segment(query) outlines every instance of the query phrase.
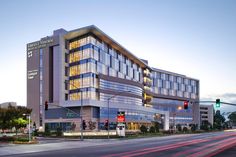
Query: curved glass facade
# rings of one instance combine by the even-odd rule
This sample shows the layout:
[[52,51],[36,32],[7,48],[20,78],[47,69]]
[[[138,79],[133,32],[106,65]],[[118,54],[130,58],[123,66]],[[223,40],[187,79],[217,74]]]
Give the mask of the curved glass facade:
[[[113,103],[128,104],[142,106],[142,99],[138,98],[131,97],[125,96],[120,96],[118,95],[113,98],[109,100],[111,101],[109,102]],[[105,101],[105,103],[108,99],[109,98],[115,95],[109,94],[100,93],[100,99],[101,101]]]
[[143,91],[141,87],[139,87],[132,85],[125,84],[114,82],[109,81],[101,79],[100,82],[100,89],[113,90],[122,92],[122,91],[126,92],[124,91],[131,91],[131,93],[139,96],[142,96]]
[[[116,129],[116,122],[117,112],[120,111],[124,111],[125,113],[126,125],[127,129],[131,130],[135,130],[139,129],[140,125],[140,122],[144,123],[142,124],[148,123],[154,121],[155,121],[154,116],[155,113],[142,111],[133,109],[117,108],[110,108],[109,110],[110,124],[110,129]],[[100,109],[100,116],[101,122],[99,123],[99,127],[100,129],[104,129],[104,123],[108,116],[108,109],[103,107],[101,108]]]

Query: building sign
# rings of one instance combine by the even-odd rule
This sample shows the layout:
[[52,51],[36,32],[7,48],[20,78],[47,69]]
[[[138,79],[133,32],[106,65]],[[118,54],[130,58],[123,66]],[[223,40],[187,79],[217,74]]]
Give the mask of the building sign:
[[38,70],[30,70],[32,71],[28,71],[28,79],[34,79],[34,77],[38,74]]
[[45,39],[31,43],[27,44],[27,47],[28,57],[32,56],[31,53],[32,55],[32,50],[41,49],[39,48],[44,48],[50,44],[53,43],[54,39],[53,41],[53,38],[47,38]]
[[117,114],[117,122],[120,123],[125,123],[125,112],[123,111],[118,111]]

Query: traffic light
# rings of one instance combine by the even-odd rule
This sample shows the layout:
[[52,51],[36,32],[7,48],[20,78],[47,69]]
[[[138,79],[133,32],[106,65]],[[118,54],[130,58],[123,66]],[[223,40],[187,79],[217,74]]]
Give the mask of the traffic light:
[[84,121],[83,119],[83,125],[82,123],[83,130],[85,130],[87,126],[86,123],[85,119]]
[[216,108],[220,108],[220,99],[216,99]]
[[184,101],[184,109],[188,109],[188,104],[189,102],[188,101]]
[[48,110],[48,101],[45,101],[45,111]]
[[106,130],[108,130],[108,120],[106,120],[104,125]]

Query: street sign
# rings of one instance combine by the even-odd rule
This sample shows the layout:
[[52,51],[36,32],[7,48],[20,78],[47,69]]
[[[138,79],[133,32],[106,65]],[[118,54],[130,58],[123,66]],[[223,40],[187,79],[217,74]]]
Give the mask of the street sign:
[[125,112],[123,111],[118,111],[117,114],[117,123],[125,123]]

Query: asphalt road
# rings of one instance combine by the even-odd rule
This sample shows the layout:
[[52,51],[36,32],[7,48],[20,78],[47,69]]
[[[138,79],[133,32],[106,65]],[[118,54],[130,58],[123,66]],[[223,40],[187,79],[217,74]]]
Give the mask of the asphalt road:
[[[97,157],[119,157],[117,156],[130,157],[138,156],[147,157],[161,157],[159,156],[168,157],[196,157],[207,156],[207,157],[216,155],[217,157],[224,156],[224,157],[231,156],[236,156],[234,149],[236,145],[236,132],[216,132],[214,133],[210,133],[187,135],[177,135],[165,137],[159,137],[139,139],[125,140],[99,140],[71,141],[56,143],[39,144],[38,146],[33,146],[27,150],[27,145],[21,146],[21,149],[26,151],[19,151],[17,155],[17,153],[8,154],[8,156],[23,157],[50,157],[54,156],[59,157]],[[17,150],[21,150],[18,147],[20,146],[16,146],[16,151]],[[15,146],[10,148],[14,151]],[[43,147],[43,145],[47,145],[47,147]],[[0,150],[1,153],[1,147]]]

